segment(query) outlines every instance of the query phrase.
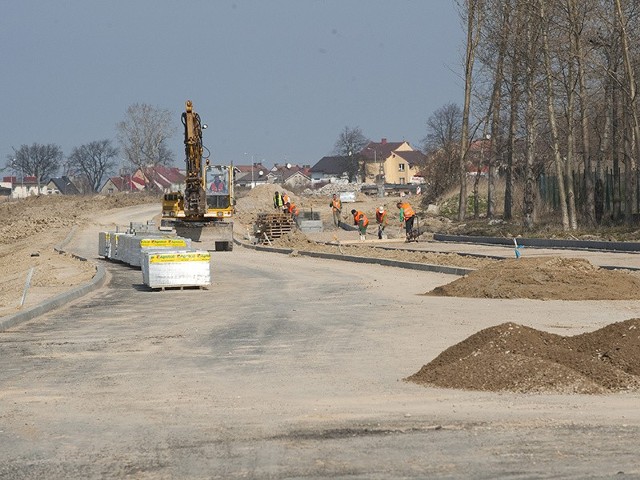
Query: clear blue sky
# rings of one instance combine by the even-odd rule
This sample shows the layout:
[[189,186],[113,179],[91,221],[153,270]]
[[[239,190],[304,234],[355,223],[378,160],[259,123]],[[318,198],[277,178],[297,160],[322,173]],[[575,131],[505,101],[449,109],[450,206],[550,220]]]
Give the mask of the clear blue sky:
[[176,155],[176,164],[182,167],[184,159],[180,118],[186,100],[191,98],[197,111],[208,126],[204,140],[215,162],[250,163],[251,157],[268,165],[287,162],[312,165],[331,152],[343,127],[359,127],[371,140],[407,141],[419,148],[427,119],[440,106],[451,102],[463,104],[462,57],[464,34],[453,0],[97,0],[21,1],[1,0],[0,45],[2,64],[0,132],[0,167],[5,165],[7,155],[24,143],[59,144],[67,156],[72,148],[95,140],[112,139],[117,146],[115,127],[132,103],[147,103],[174,113],[176,133],[169,145]]

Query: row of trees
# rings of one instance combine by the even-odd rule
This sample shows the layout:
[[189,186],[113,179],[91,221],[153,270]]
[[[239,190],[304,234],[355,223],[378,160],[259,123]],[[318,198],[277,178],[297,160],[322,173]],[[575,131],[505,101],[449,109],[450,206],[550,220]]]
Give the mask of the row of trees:
[[[472,139],[491,138],[485,158],[488,166],[488,188],[487,217],[495,216],[495,181],[498,171],[502,172],[505,185],[504,218],[513,218],[514,182],[520,182],[523,188],[522,211],[525,227],[536,223],[536,182],[540,172],[553,173],[558,180],[560,215],[563,229],[576,229],[580,223],[590,227],[610,218],[617,222],[630,221],[637,210],[637,158],[640,151],[640,120],[638,115],[636,73],[640,60],[639,2],[632,0],[461,0],[459,8],[467,28],[465,64],[465,99],[462,109],[454,105],[446,105],[429,119],[425,145],[436,161],[430,168],[439,180],[435,190],[444,189],[454,176],[460,187],[459,220],[467,215],[467,175]],[[615,173],[614,197],[611,211],[604,211],[603,192],[604,172],[609,167]],[[581,185],[582,191],[574,192],[574,185]],[[573,179],[577,171],[582,178]]]
[[116,125],[117,137],[120,148],[115,147],[109,139],[89,142],[73,149],[66,159],[61,148],[54,144],[41,144],[23,145],[8,155],[5,169],[20,172],[21,176],[35,176],[39,192],[42,184],[62,169],[64,175],[74,178],[79,187],[88,192],[97,192],[109,176],[115,172],[120,162],[118,157],[121,151],[125,160],[132,169],[154,167],[158,165],[170,165],[174,160],[174,156],[167,146],[167,142],[175,131],[171,113],[167,110],[162,109],[145,104],[135,104],[128,107],[125,119]]

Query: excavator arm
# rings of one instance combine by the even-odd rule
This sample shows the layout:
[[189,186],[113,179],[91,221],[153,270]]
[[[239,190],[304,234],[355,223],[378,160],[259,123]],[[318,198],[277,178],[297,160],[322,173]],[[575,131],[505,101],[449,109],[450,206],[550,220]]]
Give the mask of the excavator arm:
[[203,152],[202,137],[202,126],[199,115],[193,109],[192,103],[189,99],[186,103],[186,108],[182,115],[182,121],[184,128],[184,140],[187,172],[186,173],[184,203],[185,216],[193,218],[203,218],[207,210],[207,206],[205,184],[205,175],[202,157]]

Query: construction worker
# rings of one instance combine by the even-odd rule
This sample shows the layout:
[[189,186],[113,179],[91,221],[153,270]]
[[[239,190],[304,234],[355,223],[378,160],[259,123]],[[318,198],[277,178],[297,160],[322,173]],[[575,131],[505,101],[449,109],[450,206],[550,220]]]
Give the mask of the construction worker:
[[387,213],[382,205],[376,209],[376,220],[378,227],[378,238],[381,239],[383,238],[384,230],[388,223]]
[[413,225],[415,217],[415,213],[409,203],[405,201],[397,201],[397,207],[400,211],[400,222],[405,224],[406,239],[407,243],[411,238],[411,233],[413,229]]
[[282,191],[281,197],[282,195],[283,209],[284,213],[287,213],[288,211],[287,207],[285,206],[290,202],[290,198],[288,194],[284,191]]
[[220,192],[224,192],[226,189],[223,181],[221,180],[219,175],[216,175],[213,182],[211,184],[210,189],[211,191]]
[[341,213],[342,205],[341,201],[337,194],[333,194],[332,200],[329,205],[332,209],[334,223],[338,228],[340,225],[340,217]]
[[293,219],[297,222],[298,214],[299,216],[299,211],[295,204],[290,202],[285,203],[286,212],[292,215]]
[[350,211],[354,219],[354,225],[358,226],[360,238],[363,242],[366,238],[366,232],[369,221],[365,214],[361,211],[358,211],[354,209]]
[[277,191],[274,193],[273,206],[274,204],[274,209],[279,210],[277,209],[282,210],[284,205],[283,199],[281,194]]

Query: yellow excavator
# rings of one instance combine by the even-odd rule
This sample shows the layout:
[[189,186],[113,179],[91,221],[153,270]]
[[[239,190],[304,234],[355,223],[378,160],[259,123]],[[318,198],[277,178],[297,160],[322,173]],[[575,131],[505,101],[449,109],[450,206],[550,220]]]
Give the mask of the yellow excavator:
[[203,159],[202,131],[207,126],[201,123],[200,116],[194,111],[192,102],[188,100],[182,116],[186,162],[186,176],[184,192],[171,192],[164,195],[162,207],[162,225],[174,227],[177,235],[190,239],[204,249],[220,251],[231,251],[233,247],[233,223],[231,219],[235,209],[235,202],[233,193],[234,173],[233,165],[211,165],[208,157]]

